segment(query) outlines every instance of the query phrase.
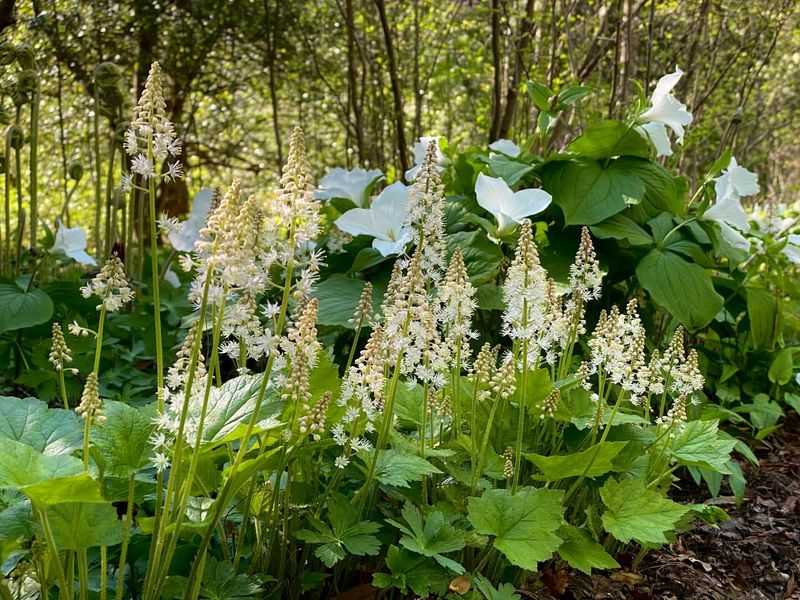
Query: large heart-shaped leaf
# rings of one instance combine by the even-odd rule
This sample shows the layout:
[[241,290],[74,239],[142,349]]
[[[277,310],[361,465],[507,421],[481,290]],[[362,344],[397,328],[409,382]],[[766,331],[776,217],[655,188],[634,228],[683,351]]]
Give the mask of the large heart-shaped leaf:
[[46,403],[34,398],[20,398],[0,396],[0,437],[21,442],[29,446],[38,452],[48,455],[69,454],[80,447],[82,443],[83,425],[81,420],[74,412],[61,409],[49,409]]
[[57,547],[61,550],[80,550],[92,547],[103,546],[111,546],[121,542],[125,525],[117,517],[117,510],[110,504],[90,504],[79,502],[69,502],[53,505],[47,511],[47,517]]
[[26,292],[13,283],[0,283],[0,332],[22,329],[48,322],[52,317],[54,310],[53,302],[47,294],[40,289],[36,288]]
[[582,135],[569,144],[569,150],[591,159],[600,159],[621,156],[632,156],[648,158],[650,153],[649,143],[641,135],[630,126],[615,120],[604,120],[588,126]]

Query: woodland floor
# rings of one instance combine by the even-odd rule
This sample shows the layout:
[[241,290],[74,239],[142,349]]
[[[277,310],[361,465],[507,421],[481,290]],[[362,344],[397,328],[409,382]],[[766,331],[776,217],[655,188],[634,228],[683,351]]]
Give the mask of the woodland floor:
[[[800,600],[800,418],[794,415],[787,419],[783,428],[755,450],[761,462],[761,468],[743,465],[748,481],[746,500],[737,508],[732,496],[721,496],[712,501],[728,512],[732,519],[716,528],[704,525],[681,535],[675,544],[648,555],[636,570],[623,570],[610,575],[595,575],[588,577],[570,572],[549,574],[549,590],[524,595],[539,600],[558,598],[564,600],[616,599],[629,600]],[[707,494],[689,482],[679,494],[687,500],[701,501]]]

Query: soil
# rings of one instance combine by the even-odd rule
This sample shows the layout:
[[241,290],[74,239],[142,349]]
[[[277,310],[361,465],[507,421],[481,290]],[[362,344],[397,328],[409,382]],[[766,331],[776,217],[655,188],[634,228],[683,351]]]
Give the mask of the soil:
[[754,450],[762,463],[758,468],[743,464],[748,483],[745,501],[737,508],[733,496],[722,496],[709,501],[705,490],[684,482],[682,499],[716,504],[729,513],[731,519],[716,528],[704,525],[680,535],[676,543],[649,554],[635,570],[624,570],[609,574],[594,574],[591,578],[574,572],[548,573],[544,578],[549,590],[524,595],[539,600],[558,598],[562,600],[597,600],[601,599],[644,600],[800,600],[800,419],[795,415],[784,423],[784,428]]

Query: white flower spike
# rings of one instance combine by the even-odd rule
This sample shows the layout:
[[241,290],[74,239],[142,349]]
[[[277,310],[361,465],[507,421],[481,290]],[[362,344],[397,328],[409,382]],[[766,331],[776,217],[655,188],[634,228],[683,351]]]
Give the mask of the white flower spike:
[[506,233],[526,217],[540,213],[548,207],[552,200],[551,195],[542,189],[523,189],[514,193],[503,179],[490,177],[480,173],[475,184],[475,188],[478,204],[493,215],[497,222],[497,235],[500,236]]
[[[520,147],[512,141],[507,139],[500,139],[493,142],[489,146],[490,149],[512,158],[516,158],[521,152]],[[490,158],[491,158],[497,155],[494,153],[490,153]]]
[[369,190],[379,179],[383,178],[383,174],[379,169],[368,170],[357,168],[350,170],[338,167],[328,172],[319,182],[319,188],[314,193],[315,198],[320,200],[336,198],[345,198],[350,200],[358,207],[363,207]]
[[59,222],[53,246],[49,249],[52,254],[62,254],[74,260],[80,264],[84,265],[97,266],[97,261],[86,252],[87,242],[87,234],[81,227],[69,228]]
[[651,106],[639,116],[638,122],[642,124],[640,128],[654,144],[658,156],[672,156],[672,150],[666,128],[671,129],[676,136],[678,143],[682,143],[684,136],[684,126],[691,124],[693,117],[684,104],[679,101],[673,96],[672,91],[684,73],[677,66],[675,72],[664,76],[660,79],[651,97]]
[[406,216],[408,197],[408,188],[398,181],[386,187],[373,201],[369,209],[357,208],[349,210],[336,220],[335,224],[343,231],[352,235],[366,235],[374,238],[372,246],[384,256],[402,253],[405,247],[413,238],[411,228],[402,226]]
[[190,212],[189,218],[181,223],[177,231],[172,231],[168,234],[168,238],[174,249],[180,252],[189,252],[193,250],[195,243],[200,238],[200,232],[206,225],[208,215],[214,195],[213,190],[209,188],[204,188],[197,192],[194,196]]

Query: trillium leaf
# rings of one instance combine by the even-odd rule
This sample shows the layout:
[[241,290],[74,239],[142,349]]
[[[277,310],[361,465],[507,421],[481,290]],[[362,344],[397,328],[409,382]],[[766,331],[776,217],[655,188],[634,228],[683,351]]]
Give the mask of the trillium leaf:
[[497,155],[490,158],[488,165],[489,169],[494,175],[503,179],[510,187],[519,182],[525,175],[534,170],[533,166],[503,155]]
[[778,309],[776,296],[765,289],[753,287],[745,288],[746,294],[747,310],[751,336],[757,349],[770,349],[774,343],[777,323],[776,314]]
[[606,441],[580,452],[564,455],[545,456],[534,454],[524,454],[525,458],[537,466],[542,472],[547,481],[554,481],[562,478],[579,476],[583,475],[590,478],[597,477],[615,469],[612,461],[623,449],[628,443],[621,441],[610,442]]
[[148,465],[152,455],[152,444],[148,441],[155,428],[153,420],[154,410],[138,409],[120,402],[106,401],[102,407],[107,420],[95,426],[92,431],[94,446],[104,470],[111,474],[123,477],[133,474]]
[[563,490],[523,488],[513,495],[509,489],[489,489],[483,496],[470,498],[468,504],[468,519],[478,533],[495,536],[495,545],[511,563],[525,569],[536,570],[539,562],[549,559],[553,553],[563,542],[555,533],[563,523]]
[[[319,308],[317,321],[319,325],[345,327],[350,329],[354,328],[354,324],[350,322],[353,316],[365,284],[365,280],[355,279],[341,274],[337,274],[317,284],[311,296],[319,299]],[[379,306],[382,295],[381,290],[375,287],[372,294],[373,306]]]
[[693,330],[706,325],[715,317],[724,304],[723,298],[715,291],[710,274],[700,266],[686,261],[674,252],[654,248],[640,262],[636,269],[636,273],[642,286],[647,290],[655,302],[667,309],[677,320],[689,329]]
[[595,160],[582,159],[578,160],[552,162],[542,172],[543,188],[552,194],[554,202],[560,206],[564,213],[566,224],[596,224],[620,212],[630,205],[639,203],[645,195],[645,185],[638,176],[630,172],[621,160],[612,161],[605,167]]
[[117,517],[117,510],[111,504],[92,504],[77,502],[70,502],[53,505],[47,511],[47,517],[57,547],[61,550],[80,550],[92,547],[103,546],[110,546],[120,543],[123,535],[124,525]]
[[569,144],[568,149],[590,159],[600,159],[621,156],[634,156],[644,158],[648,158],[650,154],[650,149],[646,140],[632,128],[623,123],[613,120],[604,120],[588,126],[582,135]]
[[400,487],[410,487],[410,482],[421,481],[423,477],[440,473],[442,472],[426,460],[417,455],[403,452],[394,449],[380,450],[375,469],[376,477],[382,484]]
[[22,329],[48,322],[53,315],[54,307],[52,300],[43,290],[36,288],[26,292],[13,283],[0,283],[0,332]]
[[38,452],[48,455],[68,454],[82,446],[83,422],[73,411],[48,408],[46,403],[34,398],[19,398],[0,396],[0,437],[21,442],[29,446]]
[[621,214],[617,214],[606,220],[590,227],[592,232],[596,237],[603,239],[612,238],[620,240],[625,240],[633,246],[651,246],[654,242],[653,238],[633,220]]
[[619,568],[617,561],[586,531],[565,523],[559,530],[558,534],[566,540],[558,549],[558,554],[571,566],[591,576],[591,569],[606,569]]
[[499,270],[503,257],[502,251],[498,245],[491,242],[483,231],[477,230],[452,233],[447,236],[448,253],[452,254],[456,248],[460,248],[463,256],[470,280],[476,286],[491,280]]
[[618,540],[625,543],[634,540],[642,544],[660,544],[669,542],[665,534],[674,530],[675,525],[689,509],[664,497],[657,491],[647,489],[641,479],[628,479],[618,482],[610,477],[601,489],[600,494],[606,509],[602,516],[603,527]]

